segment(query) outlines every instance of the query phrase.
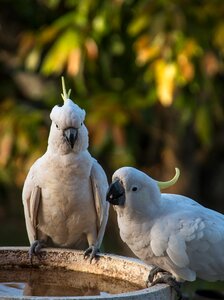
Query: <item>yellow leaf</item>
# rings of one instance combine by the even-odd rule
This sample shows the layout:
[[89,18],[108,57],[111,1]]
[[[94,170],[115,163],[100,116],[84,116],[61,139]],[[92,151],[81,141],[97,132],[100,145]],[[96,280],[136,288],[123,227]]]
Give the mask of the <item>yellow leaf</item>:
[[160,54],[161,50],[161,45],[158,41],[157,39],[153,40],[151,40],[149,35],[147,34],[143,34],[145,35],[141,35],[137,40],[134,45],[135,50],[137,54],[137,62],[139,65],[143,65],[144,64],[148,61],[153,59]]
[[152,59],[158,55],[160,51],[160,49],[157,45],[154,45],[150,46],[143,48],[138,51],[137,59],[137,63],[141,65]]
[[172,63],[167,63],[163,60],[161,59],[156,61],[155,66],[155,74],[157,86],[157,93],[159,100],[163,106],[169,106],[171,105],[173,101],[174,83],[175,78],[176,74],[176,64]]
[[29,54],[25,60],[25,64],[28,70],[36,70],[39,64],[40,60],[40,50],[38,48],[34,48]]
[[60,74],[63,70],[68,60],[68,58],[71,52],[79,46],[79,39],[76,32],[72,30],[69,29],[62,34],[48,52],[43,62],[41,70],[44,74],[48,75],[52,73]]

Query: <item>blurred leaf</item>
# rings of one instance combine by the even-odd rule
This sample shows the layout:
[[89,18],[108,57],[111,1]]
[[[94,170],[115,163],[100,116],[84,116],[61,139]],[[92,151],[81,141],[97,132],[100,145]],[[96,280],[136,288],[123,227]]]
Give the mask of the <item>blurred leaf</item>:
[[101,14],[99,15],[98,15],[94,18],[93,23],[93,29],[95,30],[96,34],[100,34],[100,35],[104,34],[107,30],[107,26],[106,22],[105,15]]
[[157,92],[160,103],[165,106],[169,106],[172,104],[173,100],[173,96],[175,84],[176,68],[176,64],[174,63],[167,63],[163,60],[157,60],[155,63],[155,74],[157,86]]
[[81,52],[80,48],[77,48],[73,50],[68,54],[67,70],[68,74],[72,76],[76,76],[79,73],[81,64],[82,56],[81,57]]
[[181,84],[185,84],[193,79],[195,74],[194,66],[186,55],[182,54],[179,54],[178,57],[179,77],[178,79]]
[[127,31],[128,29],[128,33],[132,36],[136,36],[138,34],[148,25],[150,16],[146,14],[142,14],[133,19],[133,20],[129,25]]
[[85,45],[87,53],[87,55],[90,60],[94,60],[98,58],[99,52],[98,47],[95,41],[91,38],[87,38],[85,41]]
[[[56,38],[61,29],[61,27],[65,27],[67,24],[67,22],[63,22],[63,26],[61,23],[61,22],[58,21],[52,25],[45,28],[39,32],[36,37],[38,46],[43,45],[50,42]],[[66,17],[62,19],[65,20],[63,19],[68,20],[68,16],[66,14]]]
[[37,70],[38,67],[40,63],[40,55],[41,57],[40,49],[36,48],[32,48],[34,49],[30,51],[30,52],[25,60],[25,66],[28,70],[33,71]]
[[148,35],[143,35],[138,38],[134,45],[134,47],[137,53],[137,64],[142,65],[158,56],[161,52],[161,48],[157,41],[150,41],[150,39]]
[[76,51],[80,43],[79,37],[76,32],[70,29],[68,29],[59,37],[51,48],[48,52],[43,62],[41,70],[44,74],[48,75],[52,73],[60,74],[63,70],[68,61],[68,56],[73,54],[71,53],[76,53],[76,59],[76,63],[80,64],[80,56],[77,56],[78,51],[80,50]]

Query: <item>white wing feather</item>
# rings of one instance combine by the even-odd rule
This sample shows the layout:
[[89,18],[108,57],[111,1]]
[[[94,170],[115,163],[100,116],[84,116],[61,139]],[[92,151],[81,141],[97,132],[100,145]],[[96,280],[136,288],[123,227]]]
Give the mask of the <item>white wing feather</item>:
[[[192,200],[182,196],[174,195],[171,197],[164,193],[164,202],[167,201],[167,206],[164,207],[164,215],[155,221],[150,234],[151,248],[155,256],[167,256],[170,261],[171,272],[175,272],[181,277],[187,270],[191,270],[199,277],[206,280],[220,280],[224,279],[224,258],[223,254],[224,244],[224,216],[217,212],[205,208]],[[191,273],[189,278],[183,278],[189,280],[194,280]],[[174,201],[170,201],[173,196]]]
[[28,236],[30,243],[37,239],[37,227],[38,223],[37,221],[38,211],[41,195],[41,188],[35,184],[32,173],[33,173],[33,168],[31,168],[29,173],[28,174],[24,184],[22,196],[23,200],[24,210],[26,225]]
[[106,194],[108,187],[108,182],[104,171],[102,168],[94,158],[94,160],[93,165],[91,171],[91,179],[92,187],[97,215],[98,223],[98,230],[97,243],[99,248],[101,245],[105,230],[108,218],[109,207],[109,203],[107,202],[106,201]]

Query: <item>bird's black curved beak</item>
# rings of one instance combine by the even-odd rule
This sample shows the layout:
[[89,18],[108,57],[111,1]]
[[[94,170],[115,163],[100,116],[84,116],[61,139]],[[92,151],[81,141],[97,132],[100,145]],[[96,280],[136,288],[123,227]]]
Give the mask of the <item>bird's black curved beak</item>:
[[106,197],[106,200],[112,204],[113,205],[124,205],[125,201],[125,190],[120,180],[115,180],[117,181],[112,182],[108,189]]
[[67,142],[68,142],[72,149],[73,149],[75,143],[78,137],[78,129],[71,127],[64,130],[64,135],[65,137]]

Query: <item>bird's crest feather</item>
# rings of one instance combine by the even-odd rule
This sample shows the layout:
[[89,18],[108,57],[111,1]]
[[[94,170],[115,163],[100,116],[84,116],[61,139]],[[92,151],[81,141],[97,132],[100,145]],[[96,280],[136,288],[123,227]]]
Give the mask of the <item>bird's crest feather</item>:
[[64,77],[63,76],[61,77],[62,83],[62,89],[63,93],[61,95],[64,101],[64,102],[68,99],[69,99],[71,93],[71,89],[69,89],[68,94],[66,90]]
[[174,177],[170,180],[165,182],[157,181],[157,183],[160,189],[164,189],[169,187],[175,184],[177,181],[180,175],[180,170],[177,168],[175,168],[175,172],[176,172]]

